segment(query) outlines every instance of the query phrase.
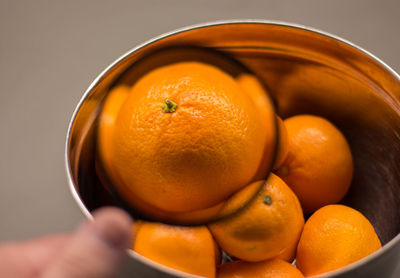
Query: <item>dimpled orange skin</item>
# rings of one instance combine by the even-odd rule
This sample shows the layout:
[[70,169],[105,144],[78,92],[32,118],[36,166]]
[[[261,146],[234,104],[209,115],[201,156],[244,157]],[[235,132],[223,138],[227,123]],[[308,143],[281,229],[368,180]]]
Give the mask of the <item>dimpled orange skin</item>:
[[[112,160],[113,156],[112,149],[113,151],[113,137],[116,118],[120,109],[130,92],[130,88],[126,85],[120,85],[115,87],[109,92],[107,97],[104,102],[100,115],[98,131],[99,144],[98,145],[103,169],[106,169],[106,175],[116,184],[122,184],[122,182],[115,170]],[[181,218],[182,216],[186,218],[186,215],[178,215],[155,209],[154,207],[140,199],[135,195],[129,194],[129,190],[124,192],[120,192],[122,196],[131,202],[134,207],[142,212],[146,212],[152,216],[168,220],[172,219],[176,220]],[[99,176],[103,183],[103,184],[107,184],[103,171],[99,171]]]
[[166,266],[192,274],[207,277],[215,277],[216,273],[216,264],[220,262],[221,256],[209,230],[204,226],[190,227],[165,225],[160,223],[142,222],[136,234],[136,238],[133,246],[133,250],[149,259]]
[[[111,90],[104,102],[100,115],[98,134],[99,142],[98,146],[102,165],[102,170],[98,171],[99,177],[104,185],[107,185],[107,180],[104,175],[104,168],[107,176],[116,184],[122,184],[122,182],[115,170],[112,160],[113,138],[113,131],[117,115],[119,111],[130,91],[130,87],[123,85],[119,85]],[[136,209],[154,219],[161,219],[165,221],[169,221],[183,224],[204,222],[215,217],[223,204],[221,203],[205,209],[187,212],[178,212],[174,213],[158,209],[140,199],[135,195],[131,194],[125,187],[120,187],[120,189],[126,189],[120,191],[121,196],[126,200]]]
[[[135,84],[117,116],[113,137],[113,152],[112,163],[122,182],[115,184],[125,195],[127,191],[159,209],[175,212],[189,211],[206,208],[215,205],[250,182],[254,177],[261,162],[267,139],[267,134],[263,126],[259,113],[251,99],[243,93],[232,77],[215,67],[195,62],[183,62],[158,68],[145,75]],[[161,107],[167,99],[175,102],[177,106],[175,111],[166,114]]]
[[[288,249],[292,248],[299,238],[304,224],[304,217],[298,199],[288,186],[276,175],[271,174],[267,182],[261,181],[253,183],[238,193],[231,199],[227,201],[227,204],[241,201],[242,193],[250,187],[258,187],[263,184],[262,189],[253,201],[241,211],[227,218],[211,224],[209,224],[209,228],[220,247],[229,254],[240,259],[253,262],[260,261],[276,257],[281,255],[289,259],[290,255]],[[270,197],[271,202],[265,201]]]
[[364,257],[381,248],[381,243],[370,222],[359,211],[343,205],[328,205],[318,210],[310,217],[306,223],[297,248],[296,264],[306,277],[334,270],[356,261]]
[[253,263],[242,261],[235,261],[223,264],[218,269],[217,274],[217,278],[302,278],[304,277],[300,271],[296,267],[285,261],[278,259],[269,260]]
[[289,140],[289,152],[284,163],[276,172],[292,189],[296,194],[299,199],[305,213],[311,213],[323,206],[339,202],[347,192],[350,186],[353,174],[353,160],[349,145],[341,132],[331,123],[327,120],[321,117],[310,115],[298,115],[284,120]]

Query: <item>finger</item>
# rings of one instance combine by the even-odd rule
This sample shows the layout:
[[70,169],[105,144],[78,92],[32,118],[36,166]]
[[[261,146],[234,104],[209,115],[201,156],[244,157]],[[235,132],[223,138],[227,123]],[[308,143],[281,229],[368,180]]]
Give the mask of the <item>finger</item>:
[[66,242],[69,240],[70,236],[66,235],[56,235],[54,236],[47,236],[31,241],[19,243],[11,243],[3,244],[0,248],[0,277],[37,277],[42,272],[43,268],[51,263],[51,261],[60,250],[64,247]]
[[26,242],[21,244],[20,249],[23,254],[25,261],[26,265],[31,266],[32,272],[35,273],[32,277],[37,277],[39,273],[41,273],[45,267],[52,263],[52,262],[57,256],[64,248],[71,238],[71,235],[60,234],[62,235],[56,235],[46,236],[41,238]]
[[131,245],[131,241],[132,219],[124,212],[115,208],[105,208],[94,213],[94,220],[83,224],[72,238],[64,250],[46,271],[42,275],[43,278],[51,278],[55,277],[62,278],[107,278],[115,276],[122,261],[126,254],[125,250]]

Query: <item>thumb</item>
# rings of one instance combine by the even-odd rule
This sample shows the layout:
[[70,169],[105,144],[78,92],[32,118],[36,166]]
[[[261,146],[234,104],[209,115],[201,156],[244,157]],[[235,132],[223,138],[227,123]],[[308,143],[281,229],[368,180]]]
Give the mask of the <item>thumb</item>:
[[113,208],[105,208],[99,210],[93,214],[95,220],[82,224],[76,233],[66,245],[62,252],[44,272],[41,278],[107,278],[116,276],[119,268],[126,254],[125,250],[130,247],[132,232],[132,220],[126,213],[119,209]]

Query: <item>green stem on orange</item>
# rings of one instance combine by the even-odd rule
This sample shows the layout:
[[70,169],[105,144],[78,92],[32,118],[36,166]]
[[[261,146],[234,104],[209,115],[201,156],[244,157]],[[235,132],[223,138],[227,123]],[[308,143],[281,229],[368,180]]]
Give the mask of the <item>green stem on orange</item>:
[[265,197],[264,195],[264,198],[263,202],[267,205],[271,205],[272,203],[272,199],[270,195],[266,195]]
[[169,99],[166,99],[165,104],[162,104],[161,107],[162,108],[164,113],[171,113],[175,111],[178,105],[177,104],[177,103]]

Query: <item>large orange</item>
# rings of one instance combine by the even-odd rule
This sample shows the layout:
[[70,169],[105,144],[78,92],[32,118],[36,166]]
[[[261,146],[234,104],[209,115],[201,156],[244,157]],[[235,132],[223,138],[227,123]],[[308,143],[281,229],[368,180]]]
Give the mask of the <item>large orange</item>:
[[272,134],[268,133],[260,116],[261,113],[249,96],[242,91],[233,78],[216,67],[196,62],[181,62],[155,69],[141,78],[133,87],[119,111],[111,137],[110,164],[118,175],[115,185],[122,195],[134,203],[137,198],[159,209],[174,212],[181,212],[207,208],[217,204],[253,180],[261,164],[266,147],[271,143]]
[[[107,97],[104,101],[99,120],[98,131],[99,136],[98,147],[102,164],[102,169],[106,169],[107,174],[105,176],[103,171],[99,169],[98,172],[100,178],[104,185],[108,186],[106,177],[112,180],[114,184],[121,184],[123,183],[115,169],[112,158],[113,158],[113,137],[116,120],[119,111],[129,94],[131,88],[126,85],[120,85],[115,87],[108,93]],[[199,214],[197,211],[194,215],[187,215],[182,213],[170,215],[172,214],[159,209],[156,209],[151,205],[145,202],[134,195],[129,195],[129,200],[134,203],[134,207],[142,212],[146,212],[156,217],[171,221],[172,219],[176,221],[182,220],[183,223],[189,217],[195,220],[195,216]],[[206,213],[204,217],[208,218],[212,216]]]
[[327,120],[321,117],[309,115],[299,115],[286,119],[284,122],[288,134],[289,142],[289,152],[285,161],[281,167],[277,170],[277,174],[291,187],[298,197],[303,207],[304,212],[310,213],[325,205],[339,202],[344,196],[350,186],[353,174],[353,164],[352,155],[348,144],[342,133],[331,123]]
[[[113,133],[117,116],[120,109],[130,92],[130,87],[124,85],[120,85],[113,88],[109,93],[104,102],[100,115],[98,130],[99,138],[98,143],[102,165],[102,169],[107,169],[107,177],[112,180],[116,184],[122,184],[122,182],[112,163]],[[154,218],[177,223],[202,223],[214,218],[220,209],[223,203],[204,209],[187,212],[171,212],[159,209],[144,201],[135,195],[131,194],[128,199],[139,211],[148,215]],[[107,185],[107,179],[105,179],[104,171],[99,169],[98,174],[104,184]]]
[[218,269],[217,278],[302,278],[304,277],[300,271],[296,267],[285,261],[278,259],[268,260],[259,262],[251,263],[243,261],[235,261],[223,264]]
[[192,274],[208,277],[215,277],[216,267],[221,257],[217,246],[209,230],[204,226],[191,227],[177,226],[172,226],[159,223],[142,222],[139,227],[136,233],[136,238],[133,246],[133,250],[142,255],[156,262],[172,268]]
[[318,210],[309,218],[304,227],[297,249],[296,264],[306,277],[334,270],[356,261],[372,253],[381,247],[381,243],[370,222],[359,212],[349,207],[342,205],[328,205]]
[[209,225],[211,231],[220,247],[229,254],[246,261],[259,261],[272,258],[279,256],[285,256],[288,260],[291,254],[289,250],[296,244],[300,236],[304,222],[302,210],[299,202],[297,198],[290,188],[278,177],[273,174],[271,174],[267,182],[263,181],[256,182],[250,185],[233,196],[225,205],[229,207],[231,203],[241,202],[248,191],[262,187],[258,195],[245,207],[242,210],[231,216]]

